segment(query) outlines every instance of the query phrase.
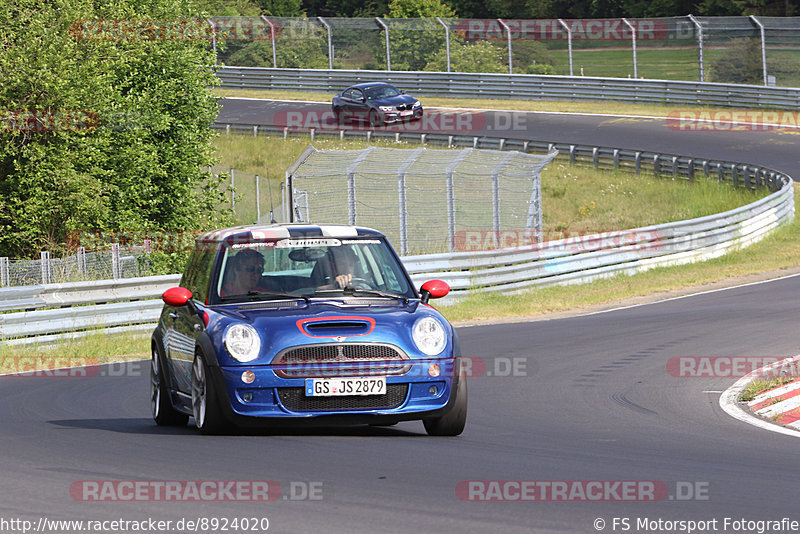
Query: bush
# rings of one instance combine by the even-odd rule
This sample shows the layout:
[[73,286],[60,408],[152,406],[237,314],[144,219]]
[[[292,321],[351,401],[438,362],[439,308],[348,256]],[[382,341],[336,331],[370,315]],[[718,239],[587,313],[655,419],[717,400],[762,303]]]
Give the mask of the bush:
[[712,81],[726,83],[751,84],[763,84],[763,72],[761,48],[761,40],[754,39],[735,39],[730,41],[726,49],[720,52],[718,57],[710,62],[710,76]]

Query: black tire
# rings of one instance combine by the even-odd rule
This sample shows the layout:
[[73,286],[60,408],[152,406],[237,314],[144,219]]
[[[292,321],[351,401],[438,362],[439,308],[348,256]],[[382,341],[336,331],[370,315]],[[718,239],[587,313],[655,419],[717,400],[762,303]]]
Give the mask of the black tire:
[[461,376],[458,383],[454,405],[451,410],[441,417],[435,418],[424,419],[423,422],[425,429],[430,436],[457,436],[461,434],[465,428],[467,413],[467,385],[465,376]]
[[208,372],[208,367],[202,354],[199,350],[195,355],[191,373],[192,409],[196,427],[203,434],[210,435],[222,433],[227,429],[228,425],[220,408],[217,392]]
[[369,122],[371,126],[375,127],[379,126],[383,126],[384,122],[379,112],[373,109],[369,113]]
[[176,410],[172,405],[170,401],[169,383],[165,367],[165,360],[160,353],[158,347],[154,344],[152,348],[150,382],[151,404],[152,417],[158,426],[184,426],[188,423],[189,416]]

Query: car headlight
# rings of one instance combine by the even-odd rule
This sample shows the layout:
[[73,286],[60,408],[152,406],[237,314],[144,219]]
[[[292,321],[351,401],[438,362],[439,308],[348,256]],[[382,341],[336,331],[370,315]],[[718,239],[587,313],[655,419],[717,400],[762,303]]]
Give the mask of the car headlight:
[[416,101],[413,105],[413,108],[416,108],[421,106],[421,102],[420,101]]
[[384,112],[389,112],[394,111],[394,107],[392,106],[379,106],[379,109]]
[[245,324],[237,323],[228,327],[223,337],[223,343],[228,353],[235,359],[240,362],[248,362],[253,360],[259,355],[261,341],[257,332],[252,326]]
[[431,317],[424,317],[417,320],[412,327],[412,338],[418,349],[426,355],[433,356],[440,354],[444,349],[446,345],[446,337],[445,330],[439,321]]

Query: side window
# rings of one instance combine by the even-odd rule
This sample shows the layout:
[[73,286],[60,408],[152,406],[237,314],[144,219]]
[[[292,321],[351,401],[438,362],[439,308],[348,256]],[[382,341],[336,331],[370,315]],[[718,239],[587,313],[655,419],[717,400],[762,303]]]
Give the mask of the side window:
[[364,97],[364,95],[362,91],[357,89],[354,89],[352,93],[352,98],[356,100],[360,99]]
[[209,289],[211,273],[213,266],[215,254],[215,250],[206,250],[202,249],[194,252],[190,257],[181,280],[181,286],[185,287],[191,291],[194,299],[205,302],[209,294]]

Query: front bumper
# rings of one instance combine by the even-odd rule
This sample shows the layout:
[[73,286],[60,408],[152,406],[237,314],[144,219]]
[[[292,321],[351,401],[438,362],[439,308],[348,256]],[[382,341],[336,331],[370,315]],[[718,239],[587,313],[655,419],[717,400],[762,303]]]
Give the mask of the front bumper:
[[411,109],[412,113],[403,115],[403,112],[397,111],[385,112],[381,111],[383,119],[386,124],[390,124],[407,121],[420,119],[423,115],[423,111],[422,107],[420,107],[412,110]]
[[[218,392],[222,410],[231,421],[247,425],[262,424],[268,420],[273,420],[282,424],[294,421],[329,423],[349,423],[353,424],[391,422],[419,419],[436,416],[447,412],[454,399],[459,378],[456,372],[458,361],[454,358],[440,359],[412,360],[409,370],[402,375],[386,375],[387,395],[374,396],[305,397],[305,378],[282,378],[276,374],[275,367],[268,365],[262,366],[210,367],[209,372]],[[255,380],[249,385],[242,380],[242,374],[248,370],[254,372]],[[441,370],[440,376],[430,376],[429,369],[435,362]]]

